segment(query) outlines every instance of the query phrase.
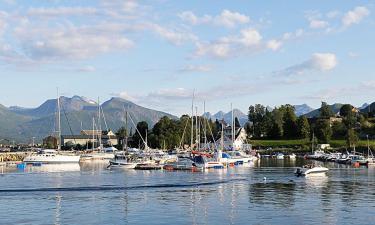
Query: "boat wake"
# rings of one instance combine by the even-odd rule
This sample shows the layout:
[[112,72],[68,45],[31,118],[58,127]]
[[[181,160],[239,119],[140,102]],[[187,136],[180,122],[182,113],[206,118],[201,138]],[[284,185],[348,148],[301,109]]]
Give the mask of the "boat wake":
[[14,193],[37,192],[74,192],[97,191],[112,191],[135,190],[151,189],[168,188],[179,188],[192,187],[209,186],[228,183],[236,182],[240,181],[244,181],[247,179],[231,179],[227,180],[208,182],[194,182],[183,184],[162,184],[150,185],[130,186],[131,187],[124,186],[117,186],[107,185],[99,186],[77,187],[70,187],[48,188],[39,188],[17,189],[0,189],[0,193]]

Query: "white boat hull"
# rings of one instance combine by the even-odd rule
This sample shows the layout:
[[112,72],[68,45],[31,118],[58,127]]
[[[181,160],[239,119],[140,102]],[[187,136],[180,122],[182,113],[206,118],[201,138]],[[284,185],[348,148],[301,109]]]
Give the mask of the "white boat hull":
[[32,155],[25,157],[26,158],[22,161],[25,163],[34,163],[49,164],[68,163],[79,163],[80,159],[80,156],[70,155],[61,155],[57,154],[55,155],[48,155],[50,156],[42,155]]

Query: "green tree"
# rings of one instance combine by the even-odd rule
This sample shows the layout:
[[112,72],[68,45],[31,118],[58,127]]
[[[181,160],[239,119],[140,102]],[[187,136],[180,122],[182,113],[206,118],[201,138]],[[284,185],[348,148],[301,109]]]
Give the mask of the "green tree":
[[283,113],[283,123],[284,137],[289,139],[296,138],[297,136],[297,125],[296,121],[297,119],[295,114],[295,110],[293,106],[287,104],[287,105],[282,106],[281,109]]
[[269,132],[269,137],[273,139],[278,139],[282,137],[283,135],[283,113],[282,109],[276,108],[272,111],[272,117],[271,128]]
[[132,139],[130,143],[129,143],[131,147],[145,147],[143,139],[144,141],[146,137],[146,135],[148,132],[148,125],[146,121],[140,121],[142,122],[138,122],[136,127],[137,129],[137,131],[135,131],[131,139]]
[[119,141],[118,148],[121,149],[125,146],[125,141],[128,134],[127,131],[127,129],[123,126],[121,127],[117,130],[116,135]]
[[310,125],[306,117],[307,116],[300,116],[297,120],[297,129],[298,137],[302,139],[305,139],[310,137],[310,129],[311,131]]
[[322,102],[321,107],[319,110],[320,114],[320,118],[327,119],[333,116],[333,113],[330,107],[326,102]]
[[325,119],[318,119],[315,126],[315,133],[320,143],[329,143],[330,140],[332,135],[332,131],[329,120]]
[[332,137],[335,139],[343,139],[345,138],[347,134],[347,130],[348,130],[345,125],[345,124],[341,122],[335,121],[334,123],[333,121],[332,128],[332,133],[333,133]]
[[253,129],[253,136],[257,137],[261,137],[264,132],[263,126],[263,122],[262,124],[266,111],[266,109],[263,105],[259,104],[254,105],[256,106],[251,106],[249,107],[248,118],[251,123],[252,121]]
[[354,107],[352,105],[348,104],[344,104],[340,109],[340,116],[345,117],[347,117],[353,114],[353,111]]
[[350,147],[354,147],[357,143],[359,139],[357,134],[354,129],[348,129],[347,132],[346,139],[347,145],[350,149]]

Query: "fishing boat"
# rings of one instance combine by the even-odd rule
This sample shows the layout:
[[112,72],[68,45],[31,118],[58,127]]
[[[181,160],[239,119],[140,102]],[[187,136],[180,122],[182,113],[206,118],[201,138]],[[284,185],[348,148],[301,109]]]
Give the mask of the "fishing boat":
[[312,174],[325,174],[330,169],[321,166],[307,165],[306,165],[301,168],[297,168],[295,172],[296,175],[299,176],[306,176]]
[[60,97],[58,93],[57,94],[57,114],[56,112],[57,120],[57,132],[58,134],[56,138],[57,138],[57,150],[53,149],[44,149],[40,150],[35,153],[30,154],[24,158],[23,162],[27,164],[34,163],[46,164],[63,163],[79,163],[80,159],[80,156],[78,155],[66,153],[62,154],[61,151],[61,126],[60,105]]

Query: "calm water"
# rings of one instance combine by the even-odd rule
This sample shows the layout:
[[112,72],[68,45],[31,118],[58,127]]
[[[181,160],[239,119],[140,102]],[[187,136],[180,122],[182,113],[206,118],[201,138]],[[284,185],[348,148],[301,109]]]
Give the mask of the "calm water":
[[5,168],[0,166],[0,224],[279,224],[375,224],[375,168],[353,168],[343,167],[333,164],[325,164],[331,168],[327,176],[300,178],[293,176],[294,167],[306,163],[301,160],[294,161],[284,160],[266,160],[262,159],[261,163],[250,167],[240,167],[224,170],[215,170],[201,173],[154,171],[112,170],[105,169],[106,164],[87,163],[75,166],[47,166],[27,168],[23,171],[15,168]]

